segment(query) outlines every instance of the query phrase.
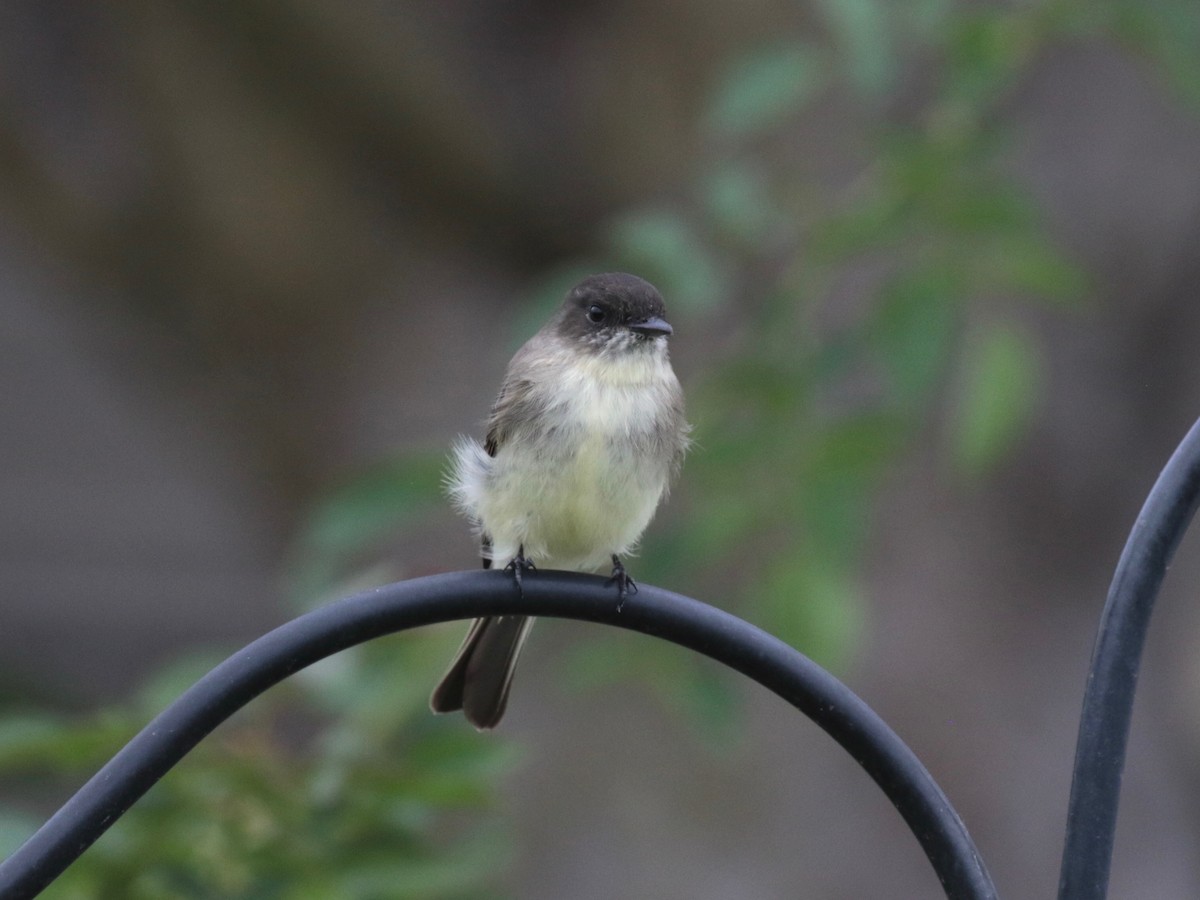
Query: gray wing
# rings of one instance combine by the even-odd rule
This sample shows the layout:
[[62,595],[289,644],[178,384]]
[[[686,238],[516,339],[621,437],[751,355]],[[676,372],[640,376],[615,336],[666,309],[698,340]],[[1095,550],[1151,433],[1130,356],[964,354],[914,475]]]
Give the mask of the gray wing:
[[[500,448],[513,431],[513,423],[536,412],[532,402],[533,384],[530,380],[510,377],[506,379],[490,412],[488,420],[488,428],[484,443],[485,452],[492,457],[496,456]],[[481,536],[481,552],[483,568],[491,568],[492,562],[490,555],[492,544],[492,537],[485,532]]]

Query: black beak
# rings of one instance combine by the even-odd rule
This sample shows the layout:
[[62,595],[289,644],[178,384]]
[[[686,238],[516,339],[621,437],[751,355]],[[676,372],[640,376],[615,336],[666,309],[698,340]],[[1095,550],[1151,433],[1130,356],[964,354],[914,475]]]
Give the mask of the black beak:
[[629,329],[634,332],[649,337],[655,337],[668,335],[672,334],[673,330],[671,325],[663,319],[659,317],[651,317],[641,322],[628,324]]

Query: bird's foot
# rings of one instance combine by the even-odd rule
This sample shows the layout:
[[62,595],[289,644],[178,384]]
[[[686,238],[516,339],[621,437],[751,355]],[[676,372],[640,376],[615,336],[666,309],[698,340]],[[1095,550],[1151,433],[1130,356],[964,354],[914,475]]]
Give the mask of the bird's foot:
[[512,573],[519,593],[523,598],[523,590],[522,579],[524,574],[528,572],[535,571],[536,567],[531,560],[525,557],[523,545],[520,545],[516,556],[505,566],[505,570]]
[[617,555],[612,554],[613,567],[611,576],[606,582],[606,586],[616,583],[618,590],[618,600],[617,611],[620,612],[628,595],[638,592],[637,585],[629,575]]

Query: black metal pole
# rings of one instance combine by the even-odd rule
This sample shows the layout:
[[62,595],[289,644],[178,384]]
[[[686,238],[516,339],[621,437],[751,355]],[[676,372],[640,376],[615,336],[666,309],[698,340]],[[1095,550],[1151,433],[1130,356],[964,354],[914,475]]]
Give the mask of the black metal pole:
[[1139,666],[1149,620],[1167,567],[1200,502],[1200,422],[1194,424],[1158,478],[1137,519],[1120,558],[1101,619],[1084,698],[1068,812],[1067,827],[1059,889],[1059,900],[1103,900],[1107,892],[1122,773]]
[[209,732],[260,693],[297,671],[329,655],[375,637],[423,625],[485,615],[522,614],[578,619],[619,626],[672,641],[718,660],[767,687],[810,717],[857,760],[901,813],[930,860],[949,898],[956,900],[989,900],[997,894],[966,828],[936,783],[910,750],[866,704],[830,674],[786,644],[734,616],[680,595],[643,584],[618,613],[615,592],[595,576],[545,571],[528,574],[520,597],[507,573],[478,571],[438,575],[376,588],[310,612],[255,641],[212,670],[140,732],[13,855],[0,864],[0,897],[10,900],[35,896],[93,843],[124,812]]

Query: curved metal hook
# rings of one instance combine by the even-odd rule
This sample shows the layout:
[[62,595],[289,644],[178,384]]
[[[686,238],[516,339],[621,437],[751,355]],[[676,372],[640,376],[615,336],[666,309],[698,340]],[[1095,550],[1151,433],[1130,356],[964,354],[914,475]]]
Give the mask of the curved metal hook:
[[517,614],[570,618],[614,625],[672,641],[713,658],[761,683],[810,717],[850,753],[884,791],[916,835],[950,898],[957,900],[991,900],[997,895],[980,857],[963,824],[936,783],[914,754],[862,700],[826,671],[789,646],[740,619],[686,597],[644,584],[618,613],[615,595],[598,576],[540,571],[527,576],[520,596],[504,573],[481,571],[436,575],[376,588],[314,610],[254,641],[208,673],[140,732],[0,867],[0,897],[31,898],[52,881],[182,757],[219,724],[266,689],[316,661],[369,639],[423,625],[488,615]]
[[1138,671],[1149,622],[1167,567],[1200,502],[1200,422],[1194,424],[1164,468],[1146,500],[1120,557],[1101,619],[1087,682],[1078,736],[1059,889],[1059,900],[1102,900],[1107,894],[1121,780]]

